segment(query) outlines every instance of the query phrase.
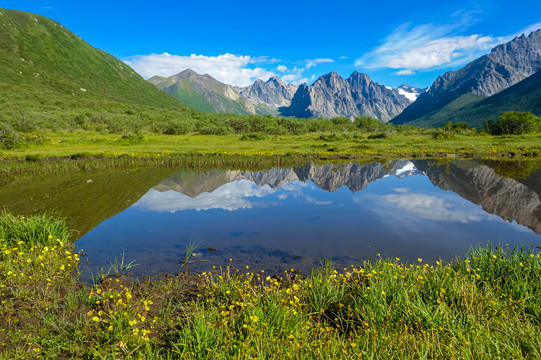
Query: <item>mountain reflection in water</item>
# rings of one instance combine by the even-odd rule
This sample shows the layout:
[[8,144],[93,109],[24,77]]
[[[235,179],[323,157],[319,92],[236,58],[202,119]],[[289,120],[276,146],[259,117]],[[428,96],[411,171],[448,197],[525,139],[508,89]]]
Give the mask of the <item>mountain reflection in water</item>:
[[462,256],[468,248],[482,244],[541,245],[541,221],[540,172],[534,169],[525,179],[503,178],[494,169],[475,160],[436,162],[416,160],[365,164],[350,163],[346,164],[309,165],[284,169],[278,168],[262,171],[216,170],[203,172],[179,171],[154,186],[131,207],[101,224],[76,243],[89,255],[90,262],[105,266],[103,259],[125,251],[129,259],[136,259],[144,273],[175,272],[188,242],[201,243],[197,259],[205,261],[192,264],[192,270],[206,270],[212,265],[227,265],[231,257],[237,266],[250,265],[252,269],[278,272],[292,268],[307,273],[323,259],[331,259],[339,268],[381,255],[412,261],[420,257],[432,262],[440,258],[451,260],[457,255]]
[[201,171],[176,171],[170,168],[122,169],[90,173],[86,172],[32,177],[1,183],[0,201],[11,212],[24,215],[53,210],[68,218],[71,225],[80,232],[76,246],[86,252],[91,269],[105,267],[124,252],[127,261],[135,260],[141,265],[133,269],[136,275],[180,271],[179,263],[189,242],[200,243],[197,260],[204,260],[191,265],[192,270],[207,270],[213,265],[226,265],[233,258],[233,265],[274,272],[294,268],[307,273],[323,259],[331,259],[337,267],[358,264],[379,254],[411,261],[421,257],[429,262],[441,258],[450,260],[465,253],[467,249],[478,244],[541,245],[541,162],[503,162],[473,160],[441,161],[422,160],[313,165],[288,168],[278,168],[262,171],[223,170]]

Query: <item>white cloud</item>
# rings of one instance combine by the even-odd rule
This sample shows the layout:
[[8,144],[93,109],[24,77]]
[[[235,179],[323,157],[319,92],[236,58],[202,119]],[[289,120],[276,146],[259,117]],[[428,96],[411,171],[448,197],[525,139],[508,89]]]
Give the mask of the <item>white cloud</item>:
[[279,204],[275,202],[256,200],[267,197],[276,193],[279,200],[284,200],[288,198],[304,198],[308,204],[321,205],[327,205],[332,203],[329,201],[321,201],[304,194],[304,189],[310,189],[314,190],[317,187],[312,183],[301,182],[300,180],[296,180],[284,183],[279,189],[273,189],[267,184],[260,187],[250,180],[242,179],[244,180],[236,180],[223,185],[211,192],[205,192],[200,194],[194,198],[173,190],[161,192],[152,188],[141,198],[133,205],[145,211],[169,212],[173,213],[178,211],[189,210],[194,210],[198,211],[214,209],[219,209],[231,211],[254,208],[254,207],[275,206]]
[[348,57],[344,56],[340,56],[339,59],[342,60],[348,59]]
[[295,74],[290,74],[282,77],[281,79],[286,82],[292,82],[296,80],[299,76]]
[[414,71],[409,69],[404,69],[406,70],[401,70],[395,73],[398,75],[414,75],[415,73]]
[[334,60],[333,60],[329,58],[319,58],[315,59],[311,59],[305,60],[306,64],[305,69],[310,69],[310,68],[323,63],[334,63]]
[[479,34],[464,36],[453,36],[452,34],[461,24],[446,24],[442,25],[426,24],[412,27],[408,24],[404,24],[387,37],[382,45],[357,60],[355,66],[367,68],[385,68],[400,69],[396,74],[401,75],[412,75],[417,70],[435,68],[442,66],[452,66],[464,64],[480,56],[496,45],[505,41],[504,37],[483,36]]
[[296,85],[299,85],[303,83],[307,83],[315,79],[315,75],[313,75],[309,78],[303,77],[303,73],[304,69],[299,69],[295,68],[295,72],[287,75],[282,76],[281,79],[286,82],[292,83]]
[[532,32],[537,30],[540,29],[541,29],[541,21],[540,23],[536,23],[528,26],[521,30],[515,34],[511,36],[509,40],[514,37],[517,36],[524,34],[527,36]]
[[187,69],[190,69],[200,74],[208,74],[218,80],[227,84],[239,86],[247,86],[257,79],[268,80],[274,73],[260,67],[251,67],[251,65],[258,63],[273,63],[277,60],[264,57],[255,58],[248,56],[239,56],[227,53],[222,55],[216,56],[193,55],[187,56],[173,55],[166,53],[161,54],[139,55],[125,59],[126,63],[135,69],[139,74],[145,78],[149,78],[155,75],[167,77],[174,75]]
[[426,24],[414,26],[405,23],[399,27],[385,39],[382,45],[356,60],[355,66],[366,68],[388,68],[397,69],[396,75],[414,75],[416,70],[431,69],[442,67],[452,67],[465,64],[487,53],[490,49],[499,44],[504,43],[523,33],[527,35],[531,32],[541,28],[541,23],[531,24],[515,34],[497,37],[475,34],[464,36],[456,36],[456,32],[462,30],[472,22],[472,14],[458,14],[463,20],[452,24]]
[[315,74],[308,77],[304,74],[305,71],[311,68],[320,64],[327,63],[333,63],[335,60],[328,58],[319,58],[315,59],[308,59],[304,60],[305,66],[300,68],[296,66],[289,70],[286,66],[281,65],[277,67],[277,70],[283,73],[281,77],[283,81],[299,85],[303,83],[313,82],[316,78]]
[[405,68],[407,72],[415,69],[426,69],[435,67],[454,62],[464,62],[472,57],[471,55],[480,51],[485,51],[490,49],[500,42],[489,36],[472,35],[470,36],[458,36],[430,41],[423,45],[408,51],[384,57],[385,66],[395,69]]

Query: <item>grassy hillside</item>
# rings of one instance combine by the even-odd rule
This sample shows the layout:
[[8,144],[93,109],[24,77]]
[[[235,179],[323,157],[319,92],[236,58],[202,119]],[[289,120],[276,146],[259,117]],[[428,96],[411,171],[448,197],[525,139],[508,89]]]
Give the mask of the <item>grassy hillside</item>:
[[444,125],[448,122],[467,122],[472,126],[478,128],[483,128],[486,119],[496,120],[500,113],[507,111],[519,111],[530,112],[537,116],[541,116],[541,72],[538,72],[515,85],[489,97],[485,97],[469,93],[463,95],[444,107],[407,124],[418,126],[440,127]]
[[278,115],[277,111],[262,103],[254,103],[241,95],[230,86],[219,81],[213,78],[208,74],[200,75],[189,69],[167,78],[158,76],[154,76],[148,80],[149,82],[182,102],[200,111],[211,113],[232,113],[240,115],[248,115],[252,114],[265,115]]
[[505,90],[492,96],[473,103],[455,111],[448,116],[447,120],[454,122],[466,121],[477,127],[483,127],[485,119],[489,118],[493,120],[497,119],[498,115],[505,111],[519,111],[530,112],[537,116],[541,116],[541,72],[538,72],[533,75]]
[[200,111],[207,112],[211,112],[213,113],[217,111],[208,100],[201,94],[196,91],[188,80],[183,80],[171,88],[171,92],[169,94],[184,103]]
[[466,106],[473,103],[476,103],[486,98],[483,96],[477,95],[470,93],[468,93],[461,96],[438,110],[407,123],[409,125],[424,127],[426,126],[431,127],[443,127],[448,121],[456,122],[463,120],[457,120],[453,117],[454,113]]
[[130,108],[132,105],[188,111],[186,106],[148,83],[131,68],[112,56],[88,44],[58,23],[42,16],[19,11],[9,10],[0,8],[0,90],[2,94],[0,101],[0,119],[8,121],[18,118],[79,109],[91,110],[100,109],[111,111]]

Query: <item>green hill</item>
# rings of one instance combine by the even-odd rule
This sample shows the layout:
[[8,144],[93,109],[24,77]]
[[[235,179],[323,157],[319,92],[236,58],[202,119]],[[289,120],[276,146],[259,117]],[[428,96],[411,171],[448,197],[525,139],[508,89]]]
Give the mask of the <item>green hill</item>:
[[513,111],[530,112],[537,116],[541,116],[541,71],[540,71],[509,88],[489,97],[470,104],[450,114],[445,120],[455,122],[468,121],[472,126],[479,127],[484,127],[484,120],[489,118],[495,121],[500,113],[507,111]]
[[[450,121],[453,122],[463,121],[461,120],[455,120],[453,115],[458,111],[468,105],[480,101],[485,98],[484,96],[472,94],[467,92],[441,108],[408,123],[406,124],[422,127],[441,127]],[[470,125],[474,126],[476,125],[472,124]]]
[[223,83],[213,78],[209,74],[200,75],[192,70],[188,69],[180,73],[167,78],[158,76],[151,77],[148,81],[180,101],[200,111],[211,113],[232,113],[242,115],[256,114],[263,115],[277,115],[277,110],[274,110],[265,104],[260,102],[253,102],[243,96],[231,86]]
[[447,123],[467,122],[474,127],[481,128],[485,126],[485,120],[488,119],[496,120],[500,113],[507,111],[513,111],[530,112],[537,116],[541,116],[541,70],[518,83],[494,95],[487,97],[471,94],[466,94],[458,98],[444,107],[440,109],[408,123],[417,126],[441,127]]
[[0,94],[0,121],[11,123],[22,118],[49,117],[58,117],[59,113],[87,110],[94,111],[126,111],[135,107],[140,111],[143,107],[185,111],[192,112],[185,105],[151,85],[126,64],[101,50],[94,48],[57,22],[42,16],[20,11],[10,10],[0,8]]

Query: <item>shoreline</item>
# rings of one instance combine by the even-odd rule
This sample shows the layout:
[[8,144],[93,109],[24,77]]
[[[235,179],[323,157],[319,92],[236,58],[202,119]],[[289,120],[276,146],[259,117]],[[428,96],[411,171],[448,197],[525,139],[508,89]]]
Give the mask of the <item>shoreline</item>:
[[[46,214],[27,218],[4,213],[0,218],[0,302],[0,355],[6,358],[21,359],[50,357],[71,358],[201,358],[261,358],[271,354],[277,359],[321,357],[326,358],[444,358],[473,357],[540,358],[541,303],[541,255],[528,249],[491,247],[472,249],[467,256],[452,263],[427,264],[420,257],[414,264],[402,264],[399,259],[379,259],[338,271],[329,263],[306,278],[287,273],[280,277],[227,267],[198,275],[185,273],[175,276],[166,275],[134,281],[126,276],[109,276],[92,285],[81,284],[73,270],[81,261],[69,239],[70,231],[63,220]],[[119,275],[128,270],[126,264],[115,267]]]

